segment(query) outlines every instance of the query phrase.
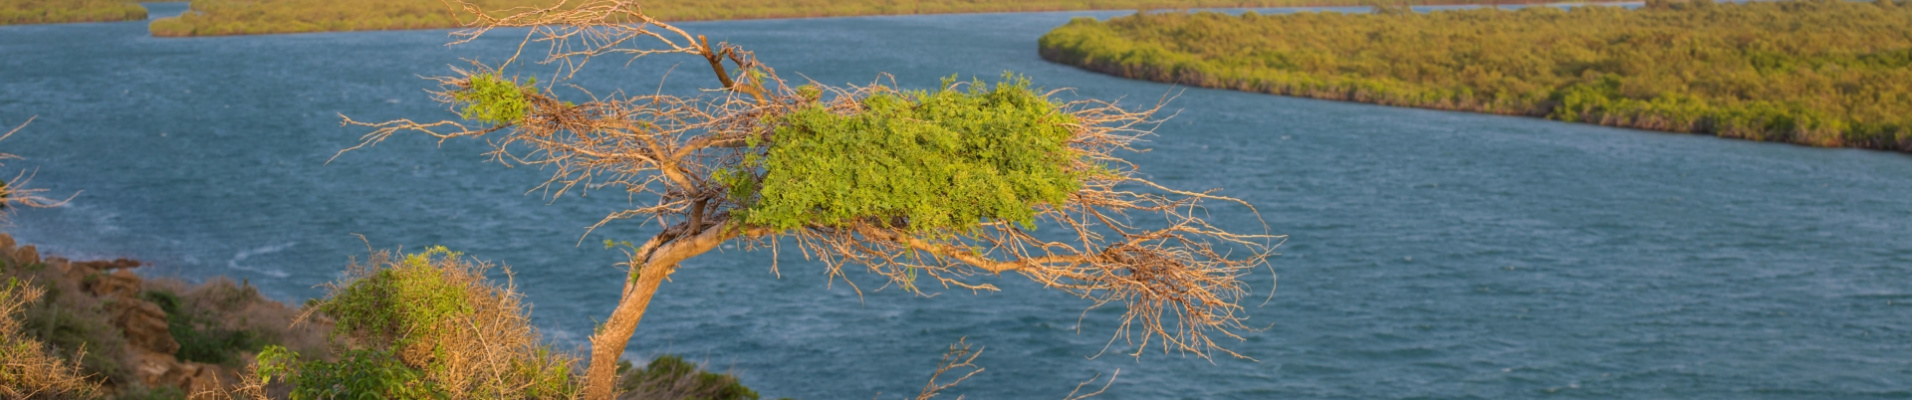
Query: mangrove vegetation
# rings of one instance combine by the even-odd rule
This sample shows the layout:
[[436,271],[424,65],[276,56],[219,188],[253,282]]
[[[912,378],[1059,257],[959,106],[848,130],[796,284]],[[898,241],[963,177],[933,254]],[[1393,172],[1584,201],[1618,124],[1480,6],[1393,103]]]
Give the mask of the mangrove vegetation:
[[7,0],[0,2],[0,25],[82,22],[98,22],[143,20],[148,17],[147,10],[134,1],[124,0]]
[[1798,144],[1912,151],[1912,9],[1903,1],[1856,2],[1823,0],[1737,3],[1649,1],[1639,9],[1601,6],[1467,9],[1421,13],[1398,7],[1377,7],[1373,13],[1301,13],[1286,15],[1195,13],[1144,13],[1108,20],[1076,19],[1039,39],[1044,59],[1125,77],[1213,88],[1391,105],[1543,117],[1557,120]]
[[[159,20],[150,27],[155,36],[206,36],[310,32],[455,28],[473,20],[462,8],[452,8],[438,0],[192,0],[189,12],[178,17]],[[1083,10],[1115,10],[1301,6],[1306,5],[1362,5],[1369,0],[656,0],[643,2],[645,12],[662,21],[683,21],[888,15]],[[557,2],[546,0],[484,0],[468,2],[484,10],[508,11],[536,7],[550,7]],[[1437,0],[1433,2],[1477,2],[1466,0]]]

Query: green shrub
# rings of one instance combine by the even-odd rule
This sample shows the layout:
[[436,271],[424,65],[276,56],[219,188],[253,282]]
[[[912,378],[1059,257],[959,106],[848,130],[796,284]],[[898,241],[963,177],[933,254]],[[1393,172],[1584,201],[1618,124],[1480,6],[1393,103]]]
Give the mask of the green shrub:
[[[756,400],[760,398],[756,392],[740,384],[735,376],[704,371],[697,365],[690,363],[675,355],[659,355],[643,368],[624,372],[619,381],[619,390],[625,392],[619,398],[638,399],[730,400]],[[629,363],[622,363],[619,368],[629,368]]]
[[406,365],[390,352],[381,350],[349,350],[335,362],[321,360],[299,361],[299,354],[277,346],[270,346],[258,355],[259,379],[268,384],[276,377],[292,385],[291,400],[344,399],[446,399],[451,397],[433,382],[425,379],[423,373]]
[[168,331],[179,347],[174,355],[178,360],[185,361],[229,365],[238,360],[237,355],[241,352],[258,351],[272,341],[255,331],[247,329],[226,329],[197,310],[188,309],[180,297],[168,291],[160,290],[149,290],[141,297],[159,306],[167,315]]
[[455,398],[567,398],[577,390],[570,378],[571,360],[547,350],[530,324],[517,295],[509,286],[495,286],[485,282],[484,273],[491,265],[460,260],[460,254],[441,247],[395,259],[385,252],[376,253],[364,264],[353,264],[345,280],[332,286],[332,295],[317,304],[318,310],[337,321],[332,337],[348,349],[363,352],[366,359],[383,363],[386,357],[419,374],[382,373],[376,379],[413,379]]

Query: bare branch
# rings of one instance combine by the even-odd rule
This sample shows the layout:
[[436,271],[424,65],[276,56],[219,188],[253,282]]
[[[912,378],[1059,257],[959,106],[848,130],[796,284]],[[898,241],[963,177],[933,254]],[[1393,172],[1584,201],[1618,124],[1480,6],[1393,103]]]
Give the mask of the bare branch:
[[1063,400],[1079,400],[1097,396],[1105,392],[1108,388],[1115,380],[1121,371],[1118,368],[1101,387],[1092,392],[1083,393],[1082,391],[1087,385],[1101,378],[1100,373],[1089,379],[1079,383]]
[[[983,371],[984,368],[974,363],[975,359],[983,353],[981,348],[974,349],[966,342],[966,338],[962,338],[956,343],[951,344],[948,351],[943,355],[938,367],[933,373],[915,400],[928,400]],[[952,379],[944,381],[944,374],[962,374]]]
[[[46,189],[27,188],[35,175],[34,171],[19,171],[15,176],[0,183],[0,210],[12,207],[46,208],[64,205],[79,195],[79,191],[65,199],[55,200],[51,198],[45,197]],[[38,117],[34,116],[0,136],[0,142],[19,132]],[[0,161],[24,159],[22,157],[8,153],[0,153]],[[4,220],[6,214],[0,214],[0,220]]]

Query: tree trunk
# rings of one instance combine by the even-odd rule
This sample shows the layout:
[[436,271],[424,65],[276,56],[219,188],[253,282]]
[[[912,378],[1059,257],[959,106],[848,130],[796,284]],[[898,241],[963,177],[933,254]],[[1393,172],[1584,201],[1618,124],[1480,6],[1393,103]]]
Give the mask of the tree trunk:
[[591,337],[591,358],[586,372],[582,399],[589,400],[610,400],[614,392],[616,381],[616,366],[650,301],[673,265],[643,266],[639,278],[625,290],[618,305],[599,331]]
[[[608,320],[591,338],[591,359],[584,378],[583,400],[610,400],[615,391],[617,363],[643,315],[651,299],[663,281],[683,260],[708,251],[740,233],[727,228],[723,220],[693,236],[672,239],[666,244],[656,245],[655,249],[647,252],[639,272],[636,282],[628,281],[619,303]],[[647,243],[645,249],[655,246]]]

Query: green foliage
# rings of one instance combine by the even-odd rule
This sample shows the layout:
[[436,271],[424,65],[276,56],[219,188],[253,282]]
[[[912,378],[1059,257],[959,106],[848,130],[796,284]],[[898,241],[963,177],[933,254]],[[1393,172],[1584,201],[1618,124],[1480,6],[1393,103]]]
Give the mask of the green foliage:
[[0,2],[0,25],[84,22],[100,22],[142,20],[148,17],[147,10],[134,1],[122,0],[7,0]]
[[278,346],[269,346],[257,356],[258,374],[262,382],[270,383],[275,377],[291,384],[290,398],[294,400],[321,399],[446,399],[451,398],[434,383],[423,379],[423,373],[406,365],[389,351],[377,350],[355,350],[346,352],[335,362],[320,360],[300,361],[297,353]]
[[740,384],[735,376],[704,371],[696,365],[684,360],[679,355],[659,355],[643,368],[626,372],[630,366],[628,362],[620,362],[619,390],[638,393],[640,398],[645,394],[655,391],[665,391],[658,388],[669,388],[668,392],[681,395],[684,400],[757,400],[761,397],[753,390]]
[[493,124],[506,124],[516,122],[523,118],[529,106],[527,99],[527,92],[537,92],[536,79],[532,78],[521,84],[513,80],[502,79],[493,73],[481,73],[469,76],[466,87],[452,93],[453,99],[462,108],[459,112],[463,118]]
[[1108,20],[1078,19],[1043,36],[1039,48],[1046,59],[1127,77],[1237,90],[1394,105],[1548,117],[1561,120],[1823,146],[1843,146],[1912,151],[1912,9],[1868,3],[1824,0],[1734,3],[1658,0],[1637,11],[1596,5],[1571,8],[1529,7],[1513,11],[1488,8],[1417,13],[1342,14],[1333,12],[1234,16],[1213,13],[1136,15]]
[[[860,100],[861,110],[844,115],[818,104],[787,115],[777,125],[776,140],[763,157],[749,156],[742,165],[755,171],[729,171],[717,175],[732,191],[732,197],[752,203],[741,213],[746,223],[786,230],[810,224],[839,225],[861,217],[906,218],[910,229],[921,232],[961,232],[988,221],[1018,222],[1033,227],[1034,205],[1061,203],[1079,187],[1085,173],[1070,169],[1074,160],[1067,146],[1074,117],[1058,111],[1058,105],[1030,88],[1027,79],[1009,76],[993,86],[980,81],[968,82],[969,90],[959,90],[952,77],[940,91],[881,91]],[[761,191],[747,176],[762,173]]]
[[244,351],[258,351],[272,341],[259,332],[246,329],[229,329],[219,326],[218,322],[187,308],[181,298],[173,293],[161,290],[148,290],[141,297],[158,306],[166,313],[169,335],[180,345],[175,355],[178,360],[214,364],[231,364],[239,361],[238,353]]
[[444,276],[430,265],[434,257],[456,257],[460,255],[443,247],[433,247],[426,252],[408,255],[398,266],[379,270],[369,277],[358,280],[333,297],[321,303],[319,310],[335,319],[335,335],[368,334],[380,342],[391,342],[400,347],[408,345],[415,338],[434,336],[447,319],[472,312],[472,307],[466,300],[465,288],[447,281]]

